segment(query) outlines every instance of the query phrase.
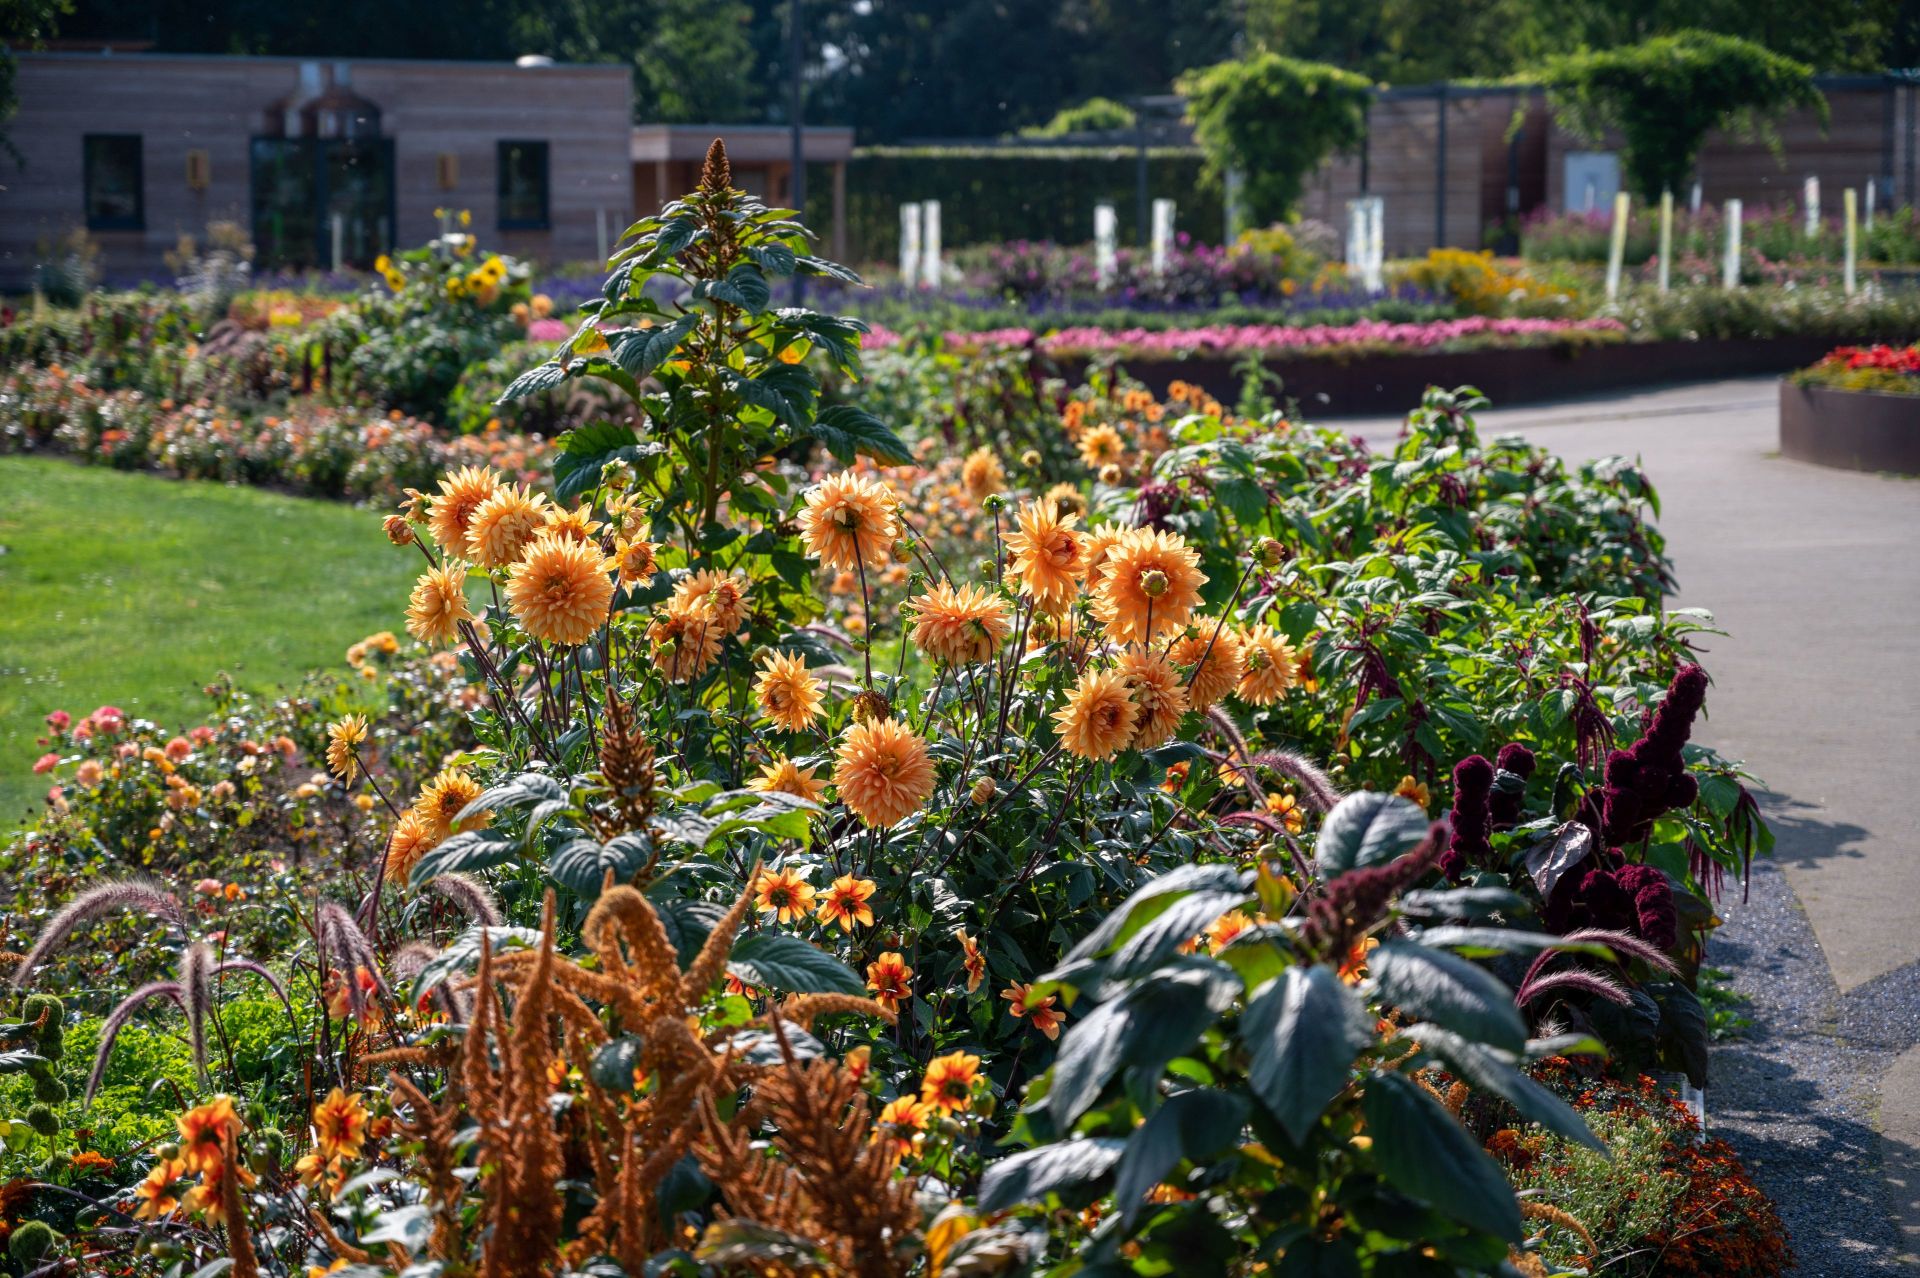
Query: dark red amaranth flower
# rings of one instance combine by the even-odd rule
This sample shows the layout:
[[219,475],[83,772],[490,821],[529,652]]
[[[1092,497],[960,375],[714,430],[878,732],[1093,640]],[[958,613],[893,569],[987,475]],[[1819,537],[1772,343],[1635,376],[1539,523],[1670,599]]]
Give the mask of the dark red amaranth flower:
[[1309,952],[1337,961],[1384,916],[1393,899],[1419,881],[1435,866],[1436,852],[1446,834],[1446,822],[1434,822],[1425,838],[1416,848],[1387,863],[1351,871],[1334,879],[1308,903],[1299,938]]
[[1650,943],[1664,950],[1672,950],[1678,941],[1679,920],[1670,882],[1664,873],[1655,867],[1641,864],[1627,864],[1613,871],[1613,877],[1624,893],[1630,894],[1635,918],[1634,931]]
[[1167,516],[1179,506],[1181,493],[1178,486],[1170,483],[1150,482],[1140,487],[1135,509],[1135,526],[1162,528]]
[[1687,773],[1682,755],[1694,718],[1703,706],[1708,677],[1698,665],[1689,664],[1676,671],[1666,698],[1652,716],[1643,736],[1627,749],[1609,754],[1606,766],[1599,833],[1606,846],[1621,847],[1644,841],[1650,834],[1655,820],[1667,811],[1690,806],[1698,796],[1698,782]]
[[1468,869],[1487,865],[1492,861],[1490,800],[1495,772],[1493,765],[1477,753],[1459,762],[1453,769],[1454,797],[1449,817],[1451,836],[1447,847],[1439,859],[1439,868],[1451,880],[1460,880]]

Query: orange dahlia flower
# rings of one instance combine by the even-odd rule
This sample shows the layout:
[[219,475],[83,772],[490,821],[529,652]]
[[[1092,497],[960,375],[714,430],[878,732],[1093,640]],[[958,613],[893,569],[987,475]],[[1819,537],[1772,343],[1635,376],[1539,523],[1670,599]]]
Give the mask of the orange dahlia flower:
[[483,811],[460,821],[459,814],[483,793],[483,788],[466,771],[453,768],[443,770],[427,783],[409,810],[419,817],[436,842],[444,839],[453,833],[485,828],[492,821],[492,812]]
[[1108,636],[1118,642],[1153,642],[1163,635],[1186,626],[1200,600],[1200,589],[1209,579],[1199,568],[1199,556],[1177,535],[1157,529],[1128,529],[1113,542],[1092,589],[1094,614],[1105,626]]
[[1296,682],[1296,654],[1283,636],[1270,625],[1261,624],[1248,629],[1243,636],[1243,673],[1237,687],[1238,697],[1252,705],[1269,705],[1278,701]]
[[1144,750],[1162,744],[1174,735],[1191,704],[1182,678],[1166,657],[1150,649],[1131,649],[1122,655],[1117,667],[1118,672],[1128,684],[1136,713],[1130,748]]
[[1017,515],[1015,528],[1006,536],[1006,544],[1013,557],[1012,571],[1019,578],[1021,592],[1033,598],[1044,612],[1061,612],[1076,594],[1085,569],[1082,534],[1076,530],[1077,516],[1060,512],[1055,502],[1044,501],[1024,503]]
[[607,619],[614,589],[609,573],[609,565],[596,544],[555,535],[549,529],[529,544],[520,560],[512,566],[506,594],[509,607],[526,631],[538,639],[561,646],[587,643]]
[[411,593],[406,614],[408,631],[423,642],[433,644],[450,643],[457,633],[460,623],[471,620],[473,615],[465,593],[466,565],[456,560],[450,560],[429,570],[418,579]]
[[1188,673],[1187,692],[1194,709],[1204,710],[1233,690],[1243,674],[1243,657],[1241,639],[1223,620],[1202,621],[1197,632],[1187,634],[1174,643],[1168,653],[1169,660]]
[[884,567],[902,528],[897,514],[898,496],[885,484],[848,470],[828,478],[808,493],[799,524],[810,553],[829,568],[851,570],[862,563],[868,568]]
[[413,869],[423,855],[441,841],[428,821],[412,810],[403,813],[395,824],[389,838],[385,855],[385,877],[403,885],[409,881]]
[[914,970],[907,965],[902,953],[889,951],[881,954],[867,966],[867,988],[873,993],[875,1000],[885,1011],[897,1015],[903,1002],[911,998],[911,980]]
[[973,1086],[978,1077],[981,1060],[979,1056],[963,1052],[956,1052],[933,1059],[929,1065],[921,1086],[921,1100],[943,1114],[970,1109],[973,1102]]
[[1089,670],[1069,693],[1067,705],[1053,714],[1063,747],[1074,755],[1091,760],[1108,759],[1119,753],[1132,737],[1138,712],[1130,697],[1128,681],[1118,672]]
[[466,467],[442,477],[439,483],[440,494],[432,498],[429,524],[430,530],[437,543],[450,555],[462,559],[474,558],[468,539],[469,527],[475,513],[499,488],[499,476],[489,467]]
[[908,602],[915,618],[911,631],[912,643],[930,658],[956,666],[989,661],[1012,630],[1005,602],[998,594],[972,583],[956,587],[944,580]]
[[812,767],[803,768],[787,757],[782,756],[762,767],[760,775],[748,781],[746,788],[765,793],[777,792],[819,803],[824,801],[826,783],[815,778],[816,769]]
[[511,483],[499,487],[473,512],[467,530],[467,540],[475,561],[486,568],[504,568],[517,561],[524,549],[540,531],[547,515],[547,498]]
[[858,879],[847,873],[836,878],[818,906],[817,916],[823,923],[837,925],[844,931],[851,932],[855,925],[871,926],[875,921],[869,902],[876,890],[876,884],[871,879]]
[[702,675],[718,657],[724,637],[715,621],[702,610],[693,612],[681,611],[670,606],[650,621],[646,635],[652,646],[652,659],[672,683],[687,682]]
[[888,718],[857,724],[849,729],[836,752],[836,767],[832,778],[842,801],[870,827],[891,827],[920,809],[934,789],[935,769],[926,742],[900,720]]
[[747,583],[737,574],[700,570],[676,583],[668,605],[670,609],[691,613],[699,609],[710,617],[723,636],[737,632],[746,618]]
[[813,909],[816,892],[799,871],[790,868],[785,870],[763,873],[758,879],[755,888],[755,900],[760,912],[774,915],[778,923],[786,923],[805,918]]
[[764,658],[755,683],[756,702],[761,712],[784,730],[798,732],[810,730],[817,722],[823,702],[822,685],[807,669],[800,655],[775,651]]

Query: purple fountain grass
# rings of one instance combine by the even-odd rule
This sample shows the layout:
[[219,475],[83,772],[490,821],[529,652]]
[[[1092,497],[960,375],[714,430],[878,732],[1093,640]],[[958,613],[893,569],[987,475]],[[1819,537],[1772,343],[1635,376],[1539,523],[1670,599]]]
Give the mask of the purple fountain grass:
[[131,879],[100,884],[76,897],[50,920],[23,961],[16,969],[12,983],[16,991],[24,988],[32,972],[47,960],[80,928],[108,914],[138,908],[163,917],[184,930],[186,923],[184,913],[175,897],[157,884],[141,879]]
[[443,897],[477,925],[488,927],[501,926],[502,914],[496,899],[486,886],[477,879],[463,873],[447,872],[427,881],[423,886],[424,890]]
[[183,986],[177,981],[151,982],[138,988],[111,1011],[102,1026],[99,1044],[83,1096],[83,1104],[90,1104],[103,1080],[109,1058],[118,1035],[137,1010],[147,1002],[159,997],[171,997],[184,1012],[188,1007]]

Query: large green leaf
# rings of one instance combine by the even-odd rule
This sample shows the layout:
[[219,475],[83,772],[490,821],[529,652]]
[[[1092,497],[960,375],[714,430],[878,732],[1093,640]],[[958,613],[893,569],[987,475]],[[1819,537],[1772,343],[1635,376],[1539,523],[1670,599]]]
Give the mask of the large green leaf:
[[573,894],[589,901],[598,899],[607,871],[612,870],[616,882],[626,882],[647,864],[652,854],[651,842],[642,834],[631,833],[619,836],[604,844],[590,838],[576,838],[561,846],[548,857],[546,868],[548,875]]
[[1398,939],[1386,942],[1369,955],[1369,970],[1381,1000],[1416,1018],[1433,1021],[1468,1038],[1516,1053],[1524,1051],[1527,1036],[1526,1027],[1513,1003],[1511,992],[1493,975],[1468,960],[1451,953]]
[[1316,845],[1316,859],[1322,879],[1329,880],[1356,869],[1384,864],[1417,846],[1427,835],[1430,824],[1425,812],[1409,801],[1388,793],[1362,791],[1343,798],[1325,818]]
[[511,382],[495,403],[503,404],[523,398],[529,395],[554,388],[569,379],[567,368],[558,362],[546,362],[522,373]]
[[810,419],[819,388],[818,377],[803,364],[774,364],[763,369],[758,376],[748,377],[729,370],[722,370],[722,379],[743,401],[765,408],[782,421],[798,429],[804,429]]
[[1187,1050],[1230,1005],[1241,986],[1229,968],[1209,960],[1191,960],[1134,984],[1118,997],[1091,1010],[1064,1035],[1054,1065],[1046,1104],[1057,1129],[1064,1131],[1097,1100],[1107,1083],[1123,1070],[1132,1070],[1143,1080],[1155,1082],[1167,1063]]
[[689,313],[668,323],[649,328],[622,330],[609,335],[609,342],[615,361],[634,377],[646,377],[670,357],[680,344],[698,325],[699,314]]
[[456,833],[426,852],[415,864],[410,875],[410,882],[418,886],[444,873],[473,871],[503,864],[522,854],[521,841],[503,831],[481,830]]
[[1207,1088],[1198,1088],[1169,1097],[1129,1138],[1116,1178],[1114,1196],[1122,1211],[1122,1220],[1130,1222],[1144,1203],[1146,1195],[1167,1176],[1181,1160],[1200,1163],[1238,1140],[1249,1109],[1244,1098],[1232,1092]]
[[756,932],[739,940],[733,948],[729,968],[744,983],[798,993],[833,993],[860,994],[866,989],[859,977],[834,956],[799,938],[772,932]]
[[1363,1104],[1375,1162],[1391,1184],[1462,1222],[1515,1243],[1521,1237],[1521,1217],[1514,1191],[1498,1167],[1477,1142],[1422,1087],[1395,1072],[1376,1072],[1368,1077]]
[[563,500],[575,497],[597,485],[605,466],[612,461],[637,462],[665,451],[665,445],[658,441],[640,441],[630,425],[606,421],[596,421],[567,433],[561,440],[562,448],[553,458],[551,465],[555,476],[555,494]]
[[843,465],[852,463],[856,454],[868,456],[884,464],[903,464],[912,460],[911,452],[899,437],[870,413],[851,405],[840,404],[822,409],[812,426],[812,434]]
[[1107,974],[1112,980],[1150,971],[1224,914],[1249,902],[1252,895],[1236,886],[1231,892],[1204,891],[1181,897],[1124,941],[1111,957]]
[[1180,866],[1148,882],[1137,890],[1069,951],[1063,963],[1098,957],[1118,947],[1183,898],[1197,892],[1246,894],[1245,878],[1235,867],[1217,864]]
[[738,307],[755,314],[766,309],[771,299],[771,287],[760,267],[752,263],[738,263],[730,270],[726,279],[714,281],[702,281],[694,287],[695,298],[706,297]]
[[1605,1147],[1575,1110],[1554,1093],[1520,1071],[1504,1055],[1436,1025],[1421,1023],[1407,1028],[1404,1033],[1442,1061],[1458,1077],[1472,1087],[1498,1095],[1513,1105],[1523,1118],[1538,1123],[1560,1136],[1605,1152]]
[[1129,1142],[1115,1137],[1072,1139],[1023,1152],[988,1165],[982,1179],[978,1207],[984,1213],[1003,1211],[1024,1203],[1041,1203],[1048,1194],[1065,1194],[1084,1189],[1101,1178],[1119,1161]]
[[1239,1023],[1239,1037],[1249,1052],[1248,1080],[1256,1094],[1297,1143],[1303,1141],[1328,1104],[1349,1083],[1354,1060],[1371,1039],[1366,1010],[1357,995],[1328,967],[1291,967],[1254,997]]

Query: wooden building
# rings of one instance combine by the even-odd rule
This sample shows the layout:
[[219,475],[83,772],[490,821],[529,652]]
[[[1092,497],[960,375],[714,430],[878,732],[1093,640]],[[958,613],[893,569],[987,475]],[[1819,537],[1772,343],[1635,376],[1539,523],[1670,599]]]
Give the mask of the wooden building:
[[[690,125],[644,124],[633,127],[630,146],[634,208],[653,211],[695,186],[708,148],[716,135],[725,139],[734,185],[775,207],[797,207],[792,181],[791,129],[780,125]],[[833,260],[842,260],[846,252],[846,197],[847,165],[854,151],[854,130],[849,127],[810,127],[803,130],[803,157],[809,172],[823,170],[829,175],[831,218],[827,231]],[[810,203],[821,193],[808,192]]]

